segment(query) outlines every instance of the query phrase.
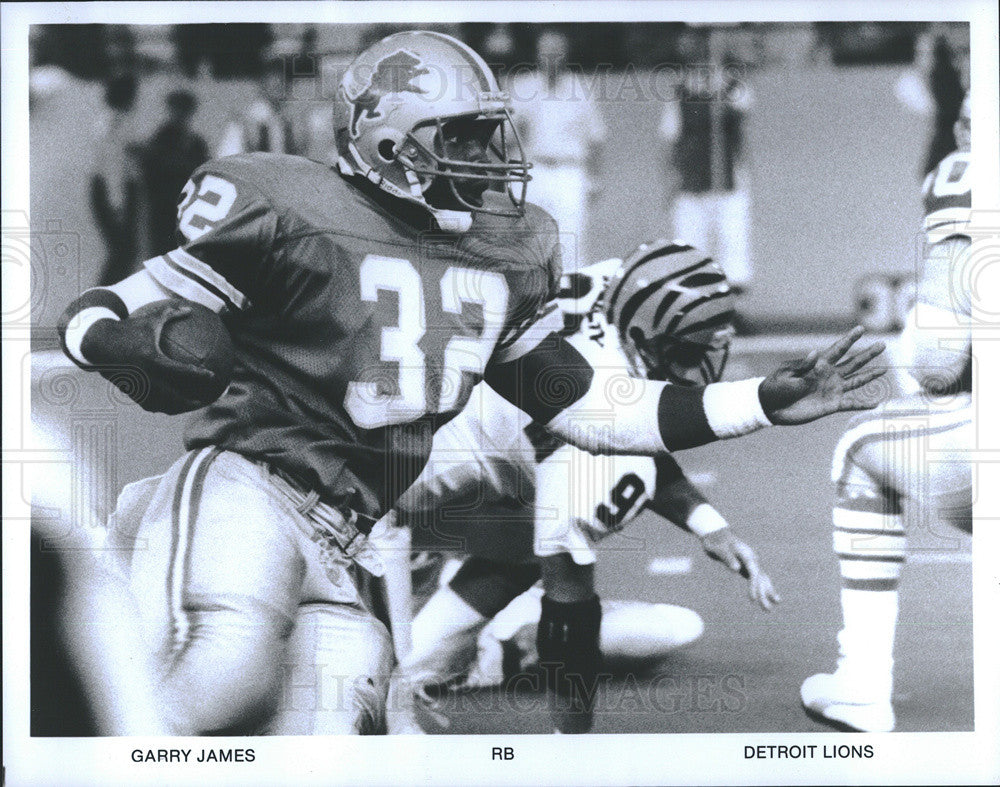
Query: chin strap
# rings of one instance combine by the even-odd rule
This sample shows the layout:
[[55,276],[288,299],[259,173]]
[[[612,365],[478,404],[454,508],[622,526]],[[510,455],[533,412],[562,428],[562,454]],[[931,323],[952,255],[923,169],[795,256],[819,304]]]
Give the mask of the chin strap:
[[340,173],[346,177],[360,175],[393,196],[418,204],[430,212],[438,225],[443,231],[458,234],[466,232],[472,227],[472,212],[440,209],[432,207],[424,200],[419,180],[415,174],[407,170],[407,177],[413,193],[409,193],[387,180],[360,159],[353,145],[348,145],[355,162],[353,163],[343,156],[338,156],[337,165]]
[[472,216],[471,212],[467,212],[447,210],[443,210],[431,208],[430,210],[436,221],[441,229],[447,232],[458,234],[466,233],[471,227],[472,223]]

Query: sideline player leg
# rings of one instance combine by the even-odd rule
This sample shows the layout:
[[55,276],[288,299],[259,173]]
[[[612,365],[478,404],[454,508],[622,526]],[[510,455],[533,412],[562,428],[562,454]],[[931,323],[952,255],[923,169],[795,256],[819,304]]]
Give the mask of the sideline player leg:
[[[899,586],[906,549],[903,509],[922,505],[919,511],[933,525],[942,521],[967,531],[971,526],[971,468],[962,450],[971,445],[972,423],[968,396],[962,395],[952,402],[927,403],[921,396],[895,402],[875,415],[864,418],[844,435],[837,447],[833,470],[837,498],[833,514],[835,551],[840,563],[843,627],[838,635],[839,657],[835,673],[811,675],[801,686],[801,700],[808,714],[818,721],[840,729],[874,732],[892,731],[896,723],[891,701],[894,662],[893,652],[899,607]],[[906,511],[912,524],[914,512]]]

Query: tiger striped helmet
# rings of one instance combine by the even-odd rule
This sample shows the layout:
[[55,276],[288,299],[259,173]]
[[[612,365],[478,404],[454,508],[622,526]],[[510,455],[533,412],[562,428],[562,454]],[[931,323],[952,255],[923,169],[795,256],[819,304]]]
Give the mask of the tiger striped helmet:
[[624,261],[605,292],[604,309],[608,322],[615,326],[633,374],[683,385],[705,385],[721,378],[728,355],[733,329],[735,297],[723,271],[707,254],[679,241],[658,240],[638,247]]

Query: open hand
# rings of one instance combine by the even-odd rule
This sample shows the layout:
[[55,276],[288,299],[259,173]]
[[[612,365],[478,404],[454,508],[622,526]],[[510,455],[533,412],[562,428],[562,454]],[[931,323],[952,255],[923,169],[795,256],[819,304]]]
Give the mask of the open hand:
[[766,611],[770,611],[781,600],[768,576],[761,568],[753,549],[737,537],[729,527],[724,527],[701,537],[702,545],[709,557],[722,563],[730,570],[741,575],[748,580],[748,597]]
[[813,351],[805,358],[784,364],[765,378],[759,389],[760,404],[772,423],[786,425],[804,424],[835,412],[873,409],[880,402],[853,392],[886,373],[887,368],[883,366],[874,367],[869,364],[885,350],[885,343],[878,342],[850,354],[847,353],[865,331],[858,325],[823,351]]

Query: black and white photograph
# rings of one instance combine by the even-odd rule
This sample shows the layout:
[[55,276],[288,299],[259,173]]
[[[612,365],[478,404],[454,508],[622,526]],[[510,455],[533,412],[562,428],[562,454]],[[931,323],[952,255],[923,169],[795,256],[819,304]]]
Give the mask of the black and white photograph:
[[7,784],[621,784],[996,783],[1000,778],[1000,567],[1000,431],[993,403],[1000,380],[1000,194],[997,8],[988,2],[860,2],[3,3],[3,612],[4,780]]

